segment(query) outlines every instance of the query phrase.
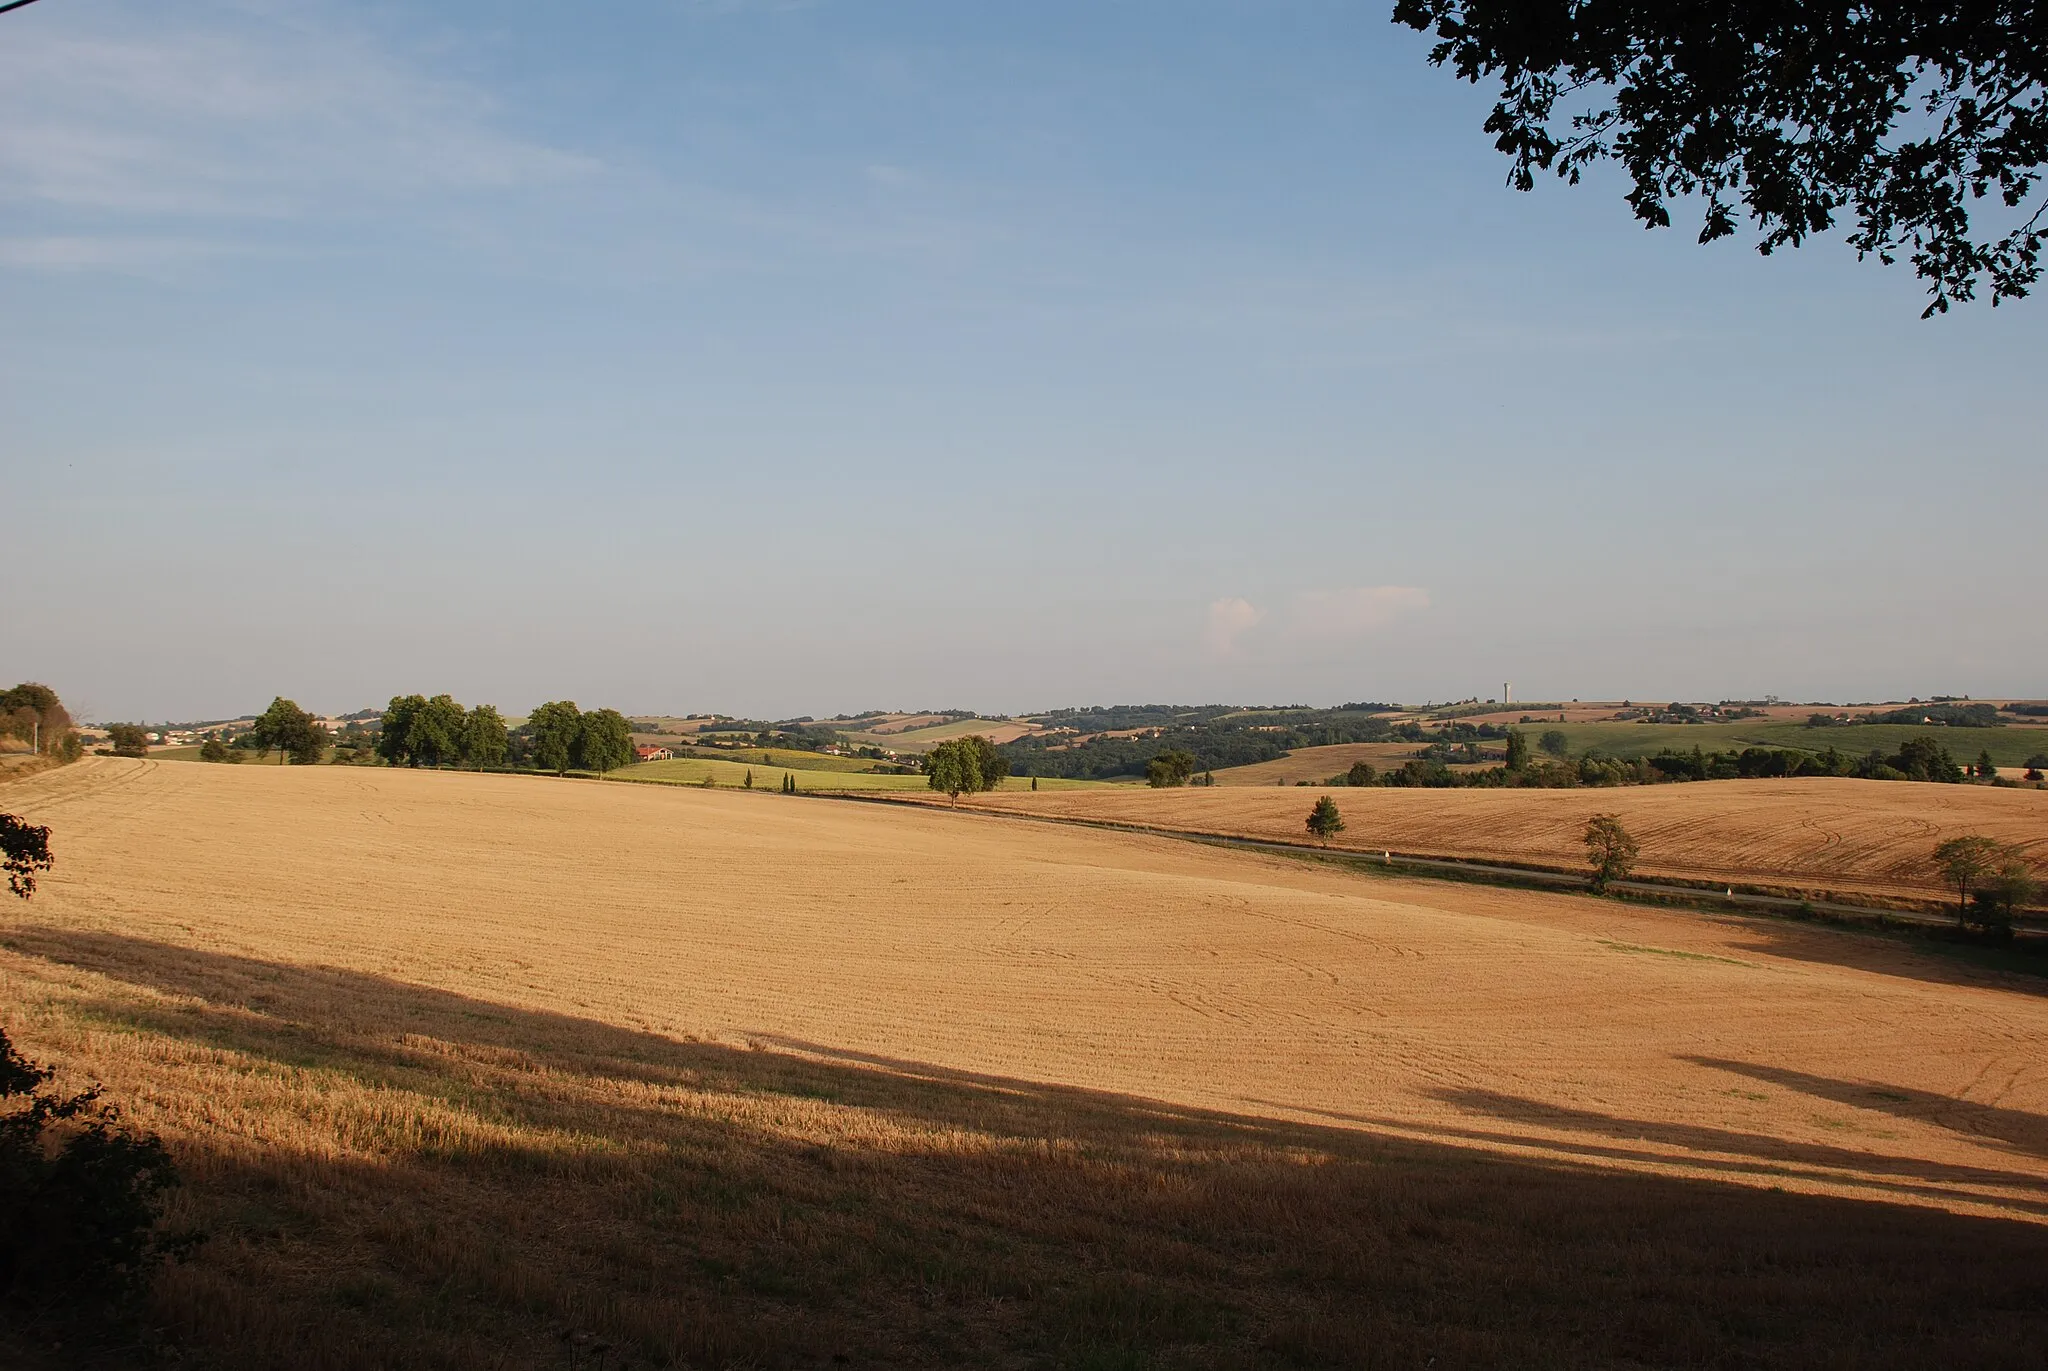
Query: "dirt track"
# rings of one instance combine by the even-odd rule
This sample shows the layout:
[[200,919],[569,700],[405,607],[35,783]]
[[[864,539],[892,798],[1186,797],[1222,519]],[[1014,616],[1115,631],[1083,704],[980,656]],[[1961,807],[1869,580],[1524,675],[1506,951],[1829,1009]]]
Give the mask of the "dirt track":
[[[82,972],[148,985],[151,962],[198,948],[257,965],[328,966],[653,1033],[912,1062],[1586,1163],[2048,1219],[2048,1002],[2039,983],[1970,972],[1936,956],[1863,935],[1633,909],[1582,897],[1361,877],[1180,843],[900,807],[583,782],[342,768],[218,768],[95,760],[8,786],[7,807],[54,827],[59,864],[33,905],[7,909],[0,986],[62,981]],[[172,1130],[233,1128],[203,1102],[154,1099],[140,1116]],[[1371,841],[1378,821],[1345,796],[1353,840]],[[1631,813],[1637,794],[1564,795]],[[1673,812],[1658,825],[1639,816],[1653,843],[1689,822]],[[2038,797],[1971,791],[1964,799],[2039,805]],[[1694,803],[1709,786],[1640,792]],[[1845,817],[1831,847],[1866,841]],[[1166,796],[1197,815],[1210,794]],[[1935,788],[1876,785],[1877,799]]]

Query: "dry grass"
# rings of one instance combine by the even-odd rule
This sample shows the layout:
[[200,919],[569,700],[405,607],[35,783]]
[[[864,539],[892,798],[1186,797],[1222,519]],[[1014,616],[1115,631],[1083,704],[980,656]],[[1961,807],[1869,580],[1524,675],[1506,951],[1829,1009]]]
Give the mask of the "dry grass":
[[194,1181],[177,1214],[213,1239],[161,1286],[157,1315],[214,1366],[563,1367],[608,1343],[607,1366],[1752,1366],[2035,1366],[2048,1312],[2037,1273],[2048,1252],[2048,999],[1875,938],[1632,910],[1583,898],[1349,877],[1240,853],[918,809],[451,773],[178,767],[97,761],[9,786],[7,805],[55,827],[60,867],[0,931],[0,1004],[26,1047],[110,1092],[172,1142]]
[[[1936,843],[1958,833],[1983,833],[2028,849],[2035,863],[2048,866],[2048,792],[1812,777],[1581,790],[1445,790],[1376,788],[1331,790],[1348,824],[1333,846],[1583,869],[1585,821],[1595,813],[1615,813],[1641,844],[1640,873],[1691,880],[1742,882],[1848,896],[1950,897],[1927,861]],[[1267,788],[1126,789],[992,796],[971,801],[980,808],[1137,824],[1187,831],[1304,841],[1304,821],[1317,793]]]

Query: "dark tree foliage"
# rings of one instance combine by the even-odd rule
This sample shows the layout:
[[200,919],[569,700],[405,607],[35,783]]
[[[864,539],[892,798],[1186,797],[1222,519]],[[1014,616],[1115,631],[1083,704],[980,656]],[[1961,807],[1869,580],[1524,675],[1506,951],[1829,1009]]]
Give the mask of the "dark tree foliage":
[[616,710],[604,708],[581,715],[574,752],[575,764],[581,769],[603,772],[627,766],[634,758],[630,722]]
[[925,766],[928,788],[948,794],[956,804],[959,794],[998,789],[1008,772],[1008,764],[991,740],[981,735],[972,735],[941,742],[926,755]]
[[530,714],[524,731],[528,738],[531,761],[536,768],[563,774],[572,763],[581,731],[581,714],[574,701],[553,701],[537,706]]
[[1908,707],[1884,712],[1871,712],[1857,716],[1855,722],[1878,724],[1935,724],[1956,727],[2003,727],[2007,722],[1998,717],[1998,710],[1992,705],[1976,703],[1963,705],[1941,704]]
[[1321,842],[1327,844],[1328,840],[1344,829],[1346,825],[1337,806],[1329,795],[1319,797],[1305,823],[1307,830]]
[[318,764],[326,749],[328,740],[327,732],[312,716],[293,701],[282,697],[276,697],[265,712],[252,726],[248,734],[264,749],[278,749],[281,763],[288,756],[293,763],[304,765]]
[[36,889],[35,873],[48,871],[54,865],[49,846],[49,828],[35,825],[15,815],[0,813],[0,869],[5,871],[10,892],[23,899],[30,898]]
[[506,757],[508,749],[508,729],[502,717],[494,706],[479,705],[467,711],[460,734],[460,756],[464,764],[478,770],[500,765]]
[[[1404,734],[1387,720],[1362,713],[1350,705],[1333,711],[1299,708],[1247,710],[1222,706],[1186,707],[1149,705],[1100,707],[1032,717],[1050,728],[1072,729],[1075,733],[1042,733],[1021,738],[1002,746],[1002,752],[1015,774],[1093,779],[1148,775],[1152,759],[1171,751],[1184,751],[1196,757],[1196,770],[1241,766],[1276,759],[1295,749],[1344,743],[1384,741]],[[1489,726],[1463,726],[1475,736],[1496,736]],[[1159,730],[1139,736],[1102,736],[1128,729]]]
[[[164,1251],[153,1234],[164,1192],[178,1183],[176,1173],[159,1138],[123,1128],[116,1109],[99,1104],[97,1087],[69,1097],[40,1091],[54,1073],[20,1055],[0,1030],[0,1302],[26,1296],[43,1309],[56,1302],[118,1298],[137,1289]],[[69,1135],[59,1147],[48,1136],[53,1123],[68,1125]]]
[[961,739],[962,744],[972,751],[981,789],[985,791],[997,789],[1010,772],[1009,763],[995,743],[986,736],[977,734]]
[[1588,820],[1584,833],[1590,871],[1589,888],[1596,894],[1605,894],[1613,883],[1628,876],[1639,854],[1639,845],[1621,824],[1616,815],[1594,815]]
[[[2045,204],[2035,194],[2048,141],[2048,22],[2033,0],[1741,0],[1711,5],[1668,0],[1396,0],[1394,20],[1436,37],[1429,59],[1473,83],[1499,81],[1499,98],[1484,128],[1514,163],[1510,184],[1528,191],[1538,171],[1552,171],[1573,183],[1596,160],[1617,160],[1634,182],[1628,201],[1646,226],[1669,227],[1672,198],[1703,198],[1702,244],[1736,232],[1737,204],[1757,229],[1760,252],[1797,245],[1851,217],[1850,246],[1887,263],[1907,254],[1932,295],[1927,316],[1974,297],[1981,279],[1989,282],[1992,302],[2024,296],[2039,278]],[[1987,229],[1972,228],[1988,208],[1997,222]]]
[[148,748],[147,731],[141,724],[129,723],[109,723],[106,729],[114,755],[137,758],[146,756]]
[[1174,788],[1186,786],[1198,767],[1194,754],[1180,749],[1171,749],[1155,756],[1148,762],[1146,772],[1148,783],[1152,788]]

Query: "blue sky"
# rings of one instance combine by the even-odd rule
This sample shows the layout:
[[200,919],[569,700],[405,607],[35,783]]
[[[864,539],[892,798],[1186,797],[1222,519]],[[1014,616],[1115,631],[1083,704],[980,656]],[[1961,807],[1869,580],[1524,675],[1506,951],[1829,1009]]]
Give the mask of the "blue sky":
[[604,6],[308,0],[46,0],[0,21],[0,573],[8,587],[0,677],[46,679],[92,718],[229,715],[282,693],[336,711],[419,689],[522,711],[545,697],[633,709],[785,715],[895,706],[1021,709],[1132,699],[1308,701],[1479,696],[1689,698],[2048,693],[2039,513],[2048,494],[2040,386],[2048,304],[1969,308],[1923,323],[1916,281],[1828,243],[1773,257],[1635,227],[1613,178],[1515,195],[1481,127],[1488,97],[1424,65],[1425,44],[1375,5],[1323,0],[1121,0],[1005,6],[842,0],[617,0]]

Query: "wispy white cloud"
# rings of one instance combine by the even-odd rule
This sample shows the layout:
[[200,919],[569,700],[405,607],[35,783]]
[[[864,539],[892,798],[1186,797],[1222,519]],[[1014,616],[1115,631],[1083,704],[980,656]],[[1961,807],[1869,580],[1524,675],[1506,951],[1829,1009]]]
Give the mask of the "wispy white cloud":
[[48,271],[108,271],[147,276],[163,275],[170,268],[219,255],[228,249],[223,244],[191,238],[109,235],[47,235],[0,237],[0,267]]
[[1256,626],[1264,617],[1264,612],[1242,597],[1224,597],[1213,601],[1209,606],[1204,639],[1209,650],[1218,655],[1229,655],[1235,652],[1238,638]]
[[262,5],[177,11],[151,6],[144,25],[119,6],[103,17],[17,28],[0,47],[0,198],[63,210],[158,216],[279,218],[424,191],[491,189],[555,183],[596,171],[595,159],[508,132],[492,100],[474,87],[431,74],[368,36],[301,5]]
[[1393,585],[1378,585],[1333,589],[1306,590],[1297,594],[1290,608],[1287,626],[1290,633],[1299,637],[1324,640],[1354,638],[1368,634],[1428,609],[1431,597],[1424,588]]

